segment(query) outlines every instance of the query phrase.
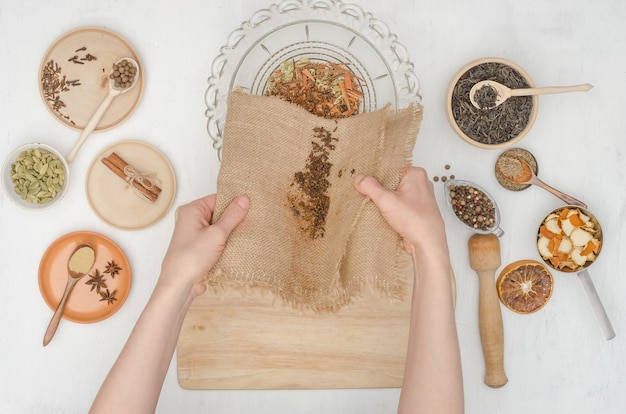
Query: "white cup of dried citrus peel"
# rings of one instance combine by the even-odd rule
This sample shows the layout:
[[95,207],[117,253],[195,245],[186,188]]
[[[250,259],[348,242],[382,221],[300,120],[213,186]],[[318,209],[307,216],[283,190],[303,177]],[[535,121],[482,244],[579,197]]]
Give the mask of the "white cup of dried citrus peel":
[[545,263],[555,270],[568,273],[577,273],[590,303],[606,339],[611,339],[616,336],[614,331],[589,274],[587,268],[596,261],[602,249],[603,241],[603,233],[599,222],[594,215],[586,209],[576,206],[564,206],[556,209],[547,214],[539,226],[536,243],[538,251]]

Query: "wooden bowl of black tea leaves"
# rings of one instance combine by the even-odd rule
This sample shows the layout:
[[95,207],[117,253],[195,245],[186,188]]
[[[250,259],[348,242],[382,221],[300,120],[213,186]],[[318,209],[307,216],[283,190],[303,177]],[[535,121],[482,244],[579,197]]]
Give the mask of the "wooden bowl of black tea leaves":
[[465,141],[470,144],[485,149],[497,149],[510,146],[518,142],[528,133],[535,121],[538,111],[538,96],[524,96],[512,97],[497,107],[489,108],[477,108],[471,103],[469,95],[471,88],[480,81],[491,80],[498,82],[512,89],[534,87],[534,83],[526,71],[514,62],[499,58],[484,58],[472,62],[463,67],[454,77],[447,91],[446,104],[447,115],[450,123],[455,132]]

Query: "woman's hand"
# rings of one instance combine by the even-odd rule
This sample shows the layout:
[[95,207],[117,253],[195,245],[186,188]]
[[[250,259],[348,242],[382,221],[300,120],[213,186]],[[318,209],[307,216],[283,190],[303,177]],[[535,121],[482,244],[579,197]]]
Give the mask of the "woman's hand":
[[204,275],[218,260],[232,231],[244,218],[249,208],[249,200],[245,197],[236,197],[215,224],[210,224],[215,209],[216,195],[211,195],[179,207],[177,211],[175,228],[162,265],[161,274],[151,297],[136,324],[126,344],[102,386],[89,413],[132,413],[155,412],[161,390],[178,338],[186,313],[194,298],[203,293],[206,288],[203,282]]
[[411,167],[406,170],[403,178],[395,192],[384,188],[374,177],[361,175],[355,178],[355,187],[362,194],[370,198],[376,205],[387,222],[403,238],[407,251],[411,252],[415,249],[430,252],[441,248],[447,255],[447,244],[445,234],[445,225],[440,213],[434,193],[433,186],[425,170],[418,167]]
[[438,208],[432,185],[424,169],[414,167],[407,169],[396,191],[389,191],[371,176],[359,176],[355,178],[355,186],[360,193],[367,196],[374,202],[389,225],[402,236],[407,250],[412,256],[415,272],[415,282],[413,288],[408,349],[403,382],[398,409],[398,413],[462,413],[464,404],[459,345],[455,326],[452,287],[450,280],[450,263],[445,231],[445,225]]
[[243,220],[249,209],[249,199],[244,196],[236,197],[225,210],[218,221],[211,225],[217,196],[213,194],[179,207],[176,212],[176,222],[169,246],[163,261],[161,276],[159,280],[160,285],[179,287],[189,290],[193,298],[202,294],[206,288],[203,282],[206,272],[214,266],[224,249],[228,238],[234,228]]

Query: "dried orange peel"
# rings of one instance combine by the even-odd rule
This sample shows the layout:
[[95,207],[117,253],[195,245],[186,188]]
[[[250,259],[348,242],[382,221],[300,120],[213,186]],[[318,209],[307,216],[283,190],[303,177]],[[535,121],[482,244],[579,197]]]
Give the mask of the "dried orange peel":
[[275,96],[298,105],[316,115],[328,118],[345,118],[358,113],[364,95],[360,88],[360,84],[364,81],[355,75],[346,63],[318,62],[311,61],[307,58],[302,58],[296,61],[292,59],[283,62],[269,77],[265,93],[266,95]]
[[497,280],[496,285],[498,296],[501,302],[508,308],[516,313],[527,314],[535,312],[542,308],[548,301],[552,295],[553,287],[553,278],[551,274],[543,264],[533,260],[521,260],[512,263],[503,268]]
[[544,220],[539,228],[537,240],[537,248],[543,259],[555,269],[567,272],[573,272],[585,267],[595,260],[601,248],[601,233],[600,228],[596,221],[587,213],[578,208],[563,207],[549,214]]

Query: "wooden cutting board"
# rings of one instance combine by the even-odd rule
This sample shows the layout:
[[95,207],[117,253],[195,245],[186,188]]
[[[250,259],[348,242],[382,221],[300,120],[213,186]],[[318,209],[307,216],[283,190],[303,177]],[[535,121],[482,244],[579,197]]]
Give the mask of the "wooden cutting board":
[[[178,375],[180,386],[189,389],[316,389],[401,387],[408,337],[410,302],[410,294],[402,301],[393,301],[366,287],[360,299],[334,313],[322,314],[299,311],[283,305],[269,294],[231,292],[219,297],[209,292],[195,300],[186,317],[179,339],[177,351]],[[412,274],[406,278],[412,282]]]

